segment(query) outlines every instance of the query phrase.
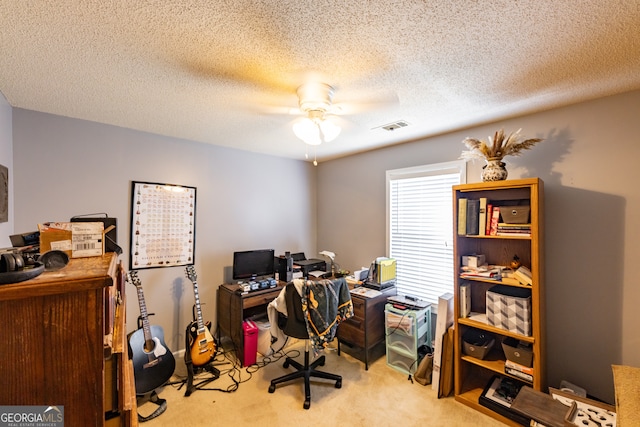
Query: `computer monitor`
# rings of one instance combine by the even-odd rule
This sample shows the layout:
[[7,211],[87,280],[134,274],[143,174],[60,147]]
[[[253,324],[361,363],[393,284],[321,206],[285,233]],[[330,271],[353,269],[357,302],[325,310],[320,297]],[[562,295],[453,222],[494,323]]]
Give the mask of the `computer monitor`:
[[259,277],[272,277],[274,274],[274,249],[262,249],[258,250],[251,250],[234,252],[233,257],[233,271],[232,276],[234,280],[255,279]]

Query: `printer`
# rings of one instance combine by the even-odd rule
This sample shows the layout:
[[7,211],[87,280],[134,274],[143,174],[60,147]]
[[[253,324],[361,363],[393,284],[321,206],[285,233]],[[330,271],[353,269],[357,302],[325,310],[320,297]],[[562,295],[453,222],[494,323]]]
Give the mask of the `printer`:
[[303,277],[308,278],[310,272],[315,271],[321,271],[326,272],[327,266],[326,268],[326,263],[324,260],[316,259],[308,259],[304,260],[295,261],[295,265],[299,266],[301,270]]
[[327,270],[326,261],[319,259],[306,259],[305,254],[302,252],[295,253],[285,252],[285,256],[281,255],[275,258],[275,270],[279,273],[280,281],[289,281],[296,277],[296,273],[301,274],[303,278],[308,278],[310,272],[315,271],[321,271],[326,272]]

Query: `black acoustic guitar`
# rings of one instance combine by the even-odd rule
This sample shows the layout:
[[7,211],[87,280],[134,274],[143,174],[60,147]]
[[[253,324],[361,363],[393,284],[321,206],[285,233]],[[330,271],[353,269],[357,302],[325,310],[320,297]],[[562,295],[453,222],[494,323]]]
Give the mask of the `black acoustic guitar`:
[[191,265],[186,267],[186,274],[193,285],[195,297],[195,315],[196,319],[192,322],[189,328],[190,334],[190,349],[185,349],[190,352],[192,364],[195,366],[202,366],[207,364],[214,358],[216,351],[216,347],[215,342],[210,332],[210,322],[204,323],[203,321],[199,298],[196,272],[194,267]]
[[127,280],[136,287],[140,309],[140,318],[143,326],[129,335],[129,341],[134,369],[135,384],[136,394],[141,395],[151,392],[168,381],[173,374],[175,367],[175,358],[164,342],[164,333],[162,328],[156,325],[150,326],[141,283],[136,271],[132,271],[127,274]]

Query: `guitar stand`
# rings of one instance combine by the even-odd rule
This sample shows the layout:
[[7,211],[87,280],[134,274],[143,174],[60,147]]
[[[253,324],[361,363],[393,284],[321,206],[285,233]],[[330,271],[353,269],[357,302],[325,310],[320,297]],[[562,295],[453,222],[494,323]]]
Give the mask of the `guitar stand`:
[[[187,385],[185,393],[185,397],[190,396],[195,391],[202,388],[202,387],[219,378],[220,372],[217,368],[213,366],[213,359],[203,366],[198,367],[194,367],[191,358],[189,338],[191,325],[188,325],[186,329],[185,338],[185,348],[184,359],[187,370]],[[194,373],[199,373],[204,371],[210,372],[211,376],[200,381],[196,384],[194,384]]]
[[141,423],[152,420],[166,411],[167,405],[166,399],[160,399],[156,391],[152,391],[150,396],[149,401],[158,405],[158,408],[151,414],[145,417],[138,413],[138,422]]

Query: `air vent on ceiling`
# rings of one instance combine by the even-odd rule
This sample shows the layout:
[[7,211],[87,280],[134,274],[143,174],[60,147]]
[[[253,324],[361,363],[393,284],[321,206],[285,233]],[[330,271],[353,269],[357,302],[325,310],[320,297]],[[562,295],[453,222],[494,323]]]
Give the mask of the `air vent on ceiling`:
[[403,120],[401,120],[378,127],[387,131],[394,131],[401,128],[409,126],[409,123]]

